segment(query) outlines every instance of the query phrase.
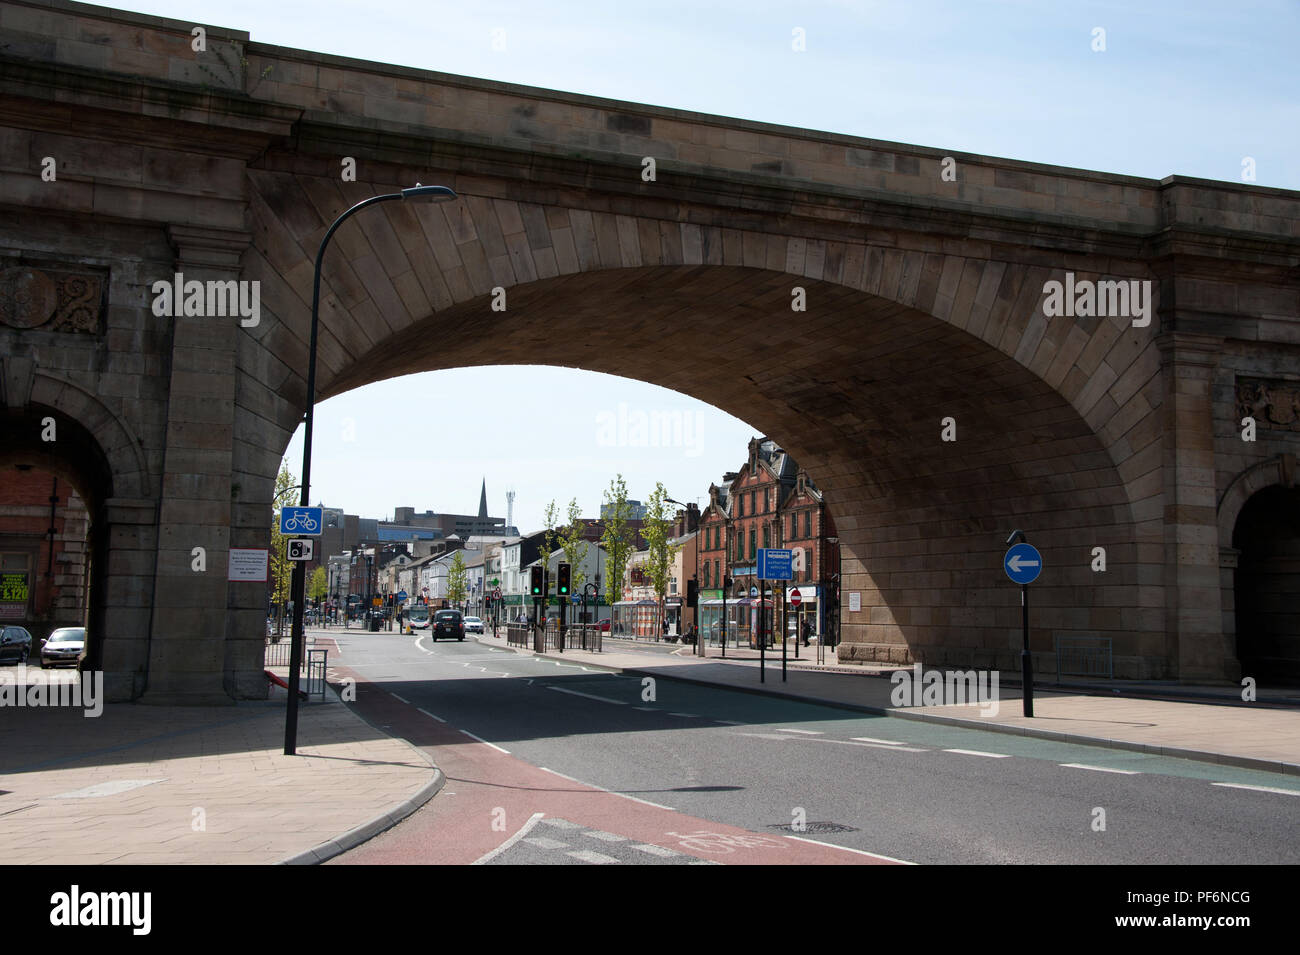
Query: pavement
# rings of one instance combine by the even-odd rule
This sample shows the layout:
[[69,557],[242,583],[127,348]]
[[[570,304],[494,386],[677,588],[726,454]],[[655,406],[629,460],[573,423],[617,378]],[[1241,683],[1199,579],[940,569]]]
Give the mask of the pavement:
[[[330,688],[326,700],[300,706],[298,756],[283,756],[285,691],[274,688],[271,699],[228,707],[196,708],[109,703],[95,719],[74,707],[0,706],[0,855],[7,863],[252,864],[320,862],[358,845],[412,814],[441,788],[445,777],[423,752],[366,722]],[[729,650],[724,662],[714,647],[705,659],[687,649],[610,642],[609,652],[548,652],[540,656],[632,674],[769,694],[896,717],[1188,758],[1300,776],[1300,710],[1275,694],[1254,705],[1239,703],[1235,688],[1204,688],[1198,701],[1135,697],[1133,685],[1035,691],[1035,718],[1024,718],[1017,693],[1002,689],[996,714],[981,704],[900,708],[891,705],[890,669],[815,665],[816,647],[804,648],[782,682],[779,651],[769,656],[765,683],[760,683],[756,653]],[[330,664],[342,663],[329,630],[313,631],[314,646],[330,649]],[[484,635],[479,643],[506,648],[505,638]],[[76,673],[62,672],[55,679],[75,682]],[[5,667],[2,680],[22,671]]]
[[[326,701],[300,705],[297,756],[283,755],[286,691],[276,688],[270,699],[225,707],[169,707],[144,704],[105,704],[99,717],[88,718],[79,707],[0,707],[0,857],[8,864],[257,864],[317,862],[343,852],[396,823],[431,798],[444,781],[440,772],[420,750],[366,723],[330,689]],[[11,680],[22,672],[16,667],[4,667],[0,679]],[[76,672],[54,671],[56,680],[76,681]],[[41,670],[26,670],[27,683],[46,678]],[[334,642],[323,637],[315,645],[327,648]]]

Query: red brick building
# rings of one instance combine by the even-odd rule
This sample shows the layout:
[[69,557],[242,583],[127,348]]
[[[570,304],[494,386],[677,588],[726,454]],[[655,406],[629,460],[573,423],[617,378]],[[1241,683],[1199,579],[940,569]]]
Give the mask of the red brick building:
[[88,578],[87,540],[89,517],[85,503],[67,481],[28,465],[9,465],[0,471],[0,623],[13,623],[27,628],[38,641],[58,626],[85,625]]
[[[710,500],[699,520],[697,571],[701,599],[716,600],[723,596],[723,579],[732,578],[732,585],[727,591],[727,600],[748,598],[751,587],[757,586],[756,561],[758,548],[789,548],[794,550],[794,579],[785,586],[800,588],[803,611],[815,620],[814,633],[827,633],[834,618],[839,570],[839,547],[834,525],[820,493],[809,476],[792,457],[768,438],[750,441],[748,459],[739,471],[726,473],[722,483],[710,486]],[[776,598],[778,613],[785,601],[784,595]]]

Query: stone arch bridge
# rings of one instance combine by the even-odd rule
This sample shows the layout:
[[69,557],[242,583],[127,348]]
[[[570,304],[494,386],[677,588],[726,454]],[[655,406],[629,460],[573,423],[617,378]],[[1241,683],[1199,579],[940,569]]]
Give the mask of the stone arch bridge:
[[[646,380],[695,396],[746,420],[786,446],[816,479],[836,517],[844,560],[843,657],[1017,667],[1020,598],[1000,567],[1008,531],[1021,527],[1044,553],[1047,570],[1034,590],[1035,654],[1049,667],[1056,637],[1110,636],[1120,675],[1205,682],[1240,678],[1246,658],[1298,672],[1295,458],[1300,446],[1300,193],[1178,177],[1157,181],[893,144],[489,82],[257,44],[242,32],[207,26],[204,51],[193,50],[192,24],[67,2],[0,2],[0,346],[5,433],[0,464],[35,461],[77,483],[93,512],[92,637],[112,698],[204,702],[262,696],[263,586],[226,581],[227,548],[266,546],[273,475],[303,411],[313,256],[326,226],[356,200],[419,182],[451,185],[461,198],[445,205],[386,202],[353,218],[336,236],[325,265],[318,378],[322,397],[399,374],[460,365],[522,363],[567,365]],[[259,319],[154,315],[152,284],[180,272],[189,280],[259,281]],[[1045,307],[1047,283],[1134,282],[1151,293],[1149,318]],[[1246,557],[1290,591],[1290,607],[1235,607]],[[1238,514],[1260,493],[1273,493],[1283,527],[1261,547],[1236,532]],[[53,417],[60,439],[41,442],[41,421]],[[192,570],[193,547],[206,548],[207,572]],[[493,288],[506,289],[507,311],[490,309]],[[1255,441],[1242,440],[1244,415],[1257,421]],[[1092,569],[1096,547],[1106,549],[1106,571]]]

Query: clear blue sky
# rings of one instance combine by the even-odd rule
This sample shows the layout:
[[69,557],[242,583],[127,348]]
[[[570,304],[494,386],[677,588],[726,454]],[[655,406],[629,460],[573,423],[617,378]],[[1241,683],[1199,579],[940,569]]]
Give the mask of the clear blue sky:
[[[331,2],[327,0],[160,0],[116,3],[122,8],[250,31],[256,41],[509,82],[880,139],[1156,178],[1177,174],[1240,182],[1243,157],[1255,159],[1257,184],[1300,190],[1300,1],[1228,2],[1196,0],[862,0],[563,3],[559,2]],[[644,497],[659,479],[683,502],[704,496],[710,481],[743,462],[750,429],[729,415],[653,386],[570,370],[535,368],[513,372],[505,390],[498,370],[464,369],[384,382],[320,405],[318,434],[342,433],[346,417],[359,423],[353,441],[317,441],[312,496],[367,516],[384,516],[403,504],[444,511],[473,511],[486,474],[492,512],[504,514],[504,489],[516,487],[516,524],[535,529],[548,500],[575,497],[593,514],[613,472],[623,471],[633,496]],[[609,442],[597,419],[617,425],[620,401],[628,413],[677,412],[681,423],[698,421],[699,445],[664,449]],[[592,414],[577,426],[567,448],[520,422],[540,379]],[[413,436],[409,401],[428,408]],[[806,51],[790,49],[795,27],[806,31]],[[1105,29],[1105,52],[1092,51],[1096,27]],[[296,439],[287,452],[296,472],[302,447]],[[493,31],[504,31],[505,51],[493,51]]]

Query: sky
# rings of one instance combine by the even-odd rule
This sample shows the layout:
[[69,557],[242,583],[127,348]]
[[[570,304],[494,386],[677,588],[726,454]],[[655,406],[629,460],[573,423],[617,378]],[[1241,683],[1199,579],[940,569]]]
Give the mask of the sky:
[[[119,3],[115,7],[248,31],[254,41],[525,85],[897,142],[1160,179],[1172,174],[1239,182],[1252,167],[1257,185],[1300,190],[1300,0],[1145,0],[867,0],[636,2],[332,2],[328,0],[168,0]],[[505,516],[505,490],[516,490],[515,523],[526,531],[540,527],[547,502],[577,500],[594,517],[611,478],[621,471],[633,497],[645,498],[659,480],[678,501],[707,500],[708,485],[743,462],[751,430],[742,421],[688,398],[647,384],[569,369],[510,368],[503,388],[501,368],[445,370],[381,382],[318,405],[311,498],[369,517],[385,517],[397,506],[474,513],[486,477],[491,514]],[[575,413],[564,437],[534,425],[528,398],[544,385],[591,415]],[[302,430],[286,452],[292,471],[300,471]],[[414,401],[441,410],[417,418],[408,412]],[[794,50],[796,30],[803,30],[804,50]]]

